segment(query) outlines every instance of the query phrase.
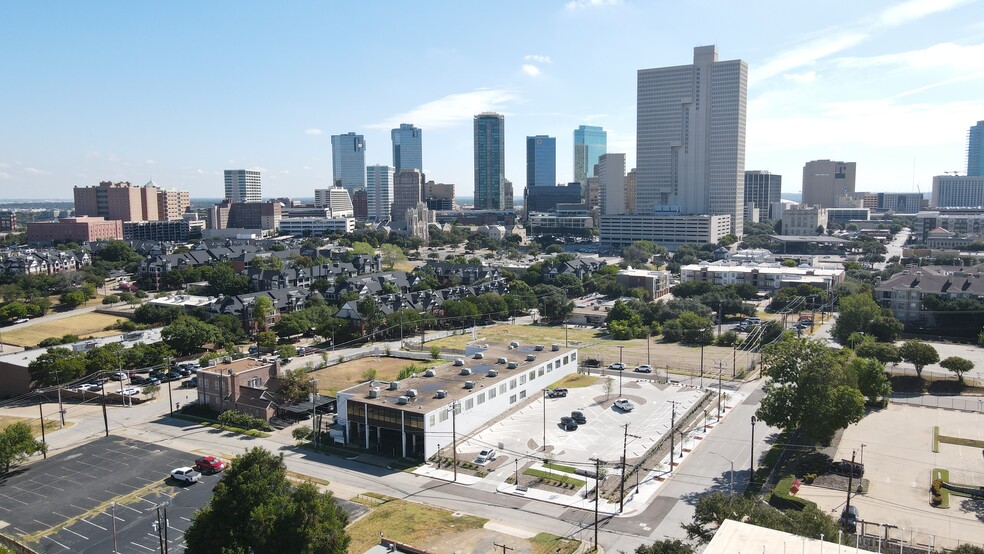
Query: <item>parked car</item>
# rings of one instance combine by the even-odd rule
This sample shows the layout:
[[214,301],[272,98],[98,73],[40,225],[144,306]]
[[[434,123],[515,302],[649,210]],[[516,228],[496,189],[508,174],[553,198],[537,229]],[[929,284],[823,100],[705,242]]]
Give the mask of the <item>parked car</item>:
[[566,416],[560,418],[560,426],[566,431],[572,431],[578,429],[578,424],[573,418]]
[[553,398],[566,397],[569,391],[565,388],[556,388],[552,389],[547,389],[547,398]]
[[188,376],[192,374],[192,370],[185,366],[186,367],[181,367],[176,370],[179,375],[183,376]]
[[110,375],[110,379],[117,381],[122,381],[126,379],[126,374],[122,372],[114,372],[114,373]]
[[21,318],[14,321],[14,324],[20,324],[28,322],[30,320],[27,318]]
[[863,477],[864,473],[864,465],[856,462],[852,462],[849,460],[840,460],[842,461],[832,463],[831,466],[830,471],[837,474],[845,476]]
[[839,519],[838,522],[847,531],[852,533],[856,532],[857,524],[859,518],[857,506],[852,505],[843,510]]
[[177,481],[192,483],[192,484],[198,482],[201,474],[192,467],[180,467],[182,468],[177,468],[171,471],[171,477]]
[[134,385],[144,385],[149,384],[149,379],[141,376],[134,376],[130,379],[130,383]]
[[587,420],[586,416],[580,411],[572,411],[570,416],[576,423],[581,424],[586,424]]
[[611,369],[621,371],[625,369],[626,368],[625,364],[624,364],[620,362],[614,362],[616,363],[609,364],[608,368]]
[[205,456],[195,460],[195,468],[202,473],[217,473],[223,471],[226,467],[225,463],[220,459],[214,456]]
[[650,365],[644,364],[645,365],[640,365],[633,369],[634,372],[645,373],[652,373],[654,368]]
[[197,377],[193,377],[186,380],[181,383],[181,388],[197,388],[198,382]]
[[627,399],[619,399],[614,402],[614,407],[626,412],[634,410],[634,404]]
[[476,463],[484,463],[489,462],[494,460],[496,456],[496,451],[493,449],[485,449],[481,451],[476,459]]
[[130,387],[120,391],[120,395],[121,394],[125,396],[132,396],[140,393],[140,390],[136,388]]

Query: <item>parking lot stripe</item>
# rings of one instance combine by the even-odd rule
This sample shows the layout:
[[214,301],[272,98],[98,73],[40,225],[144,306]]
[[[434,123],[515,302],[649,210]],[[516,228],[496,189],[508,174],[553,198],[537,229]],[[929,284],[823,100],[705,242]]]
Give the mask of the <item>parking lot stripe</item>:
[[45,538],[67,550],[71,550],[70,548],[59,542],[48,536],[44,536],[43,538]]
[[68,528],[63,528],[63,530],[78,536],[85,540],[89,540],[88,537],[87,537]]
[[148,551],[154,552],[155,550],[156,549],[149,548],[143,545],[131,541],[130,544],[131,544],[138,547]]
[[118,507],[125,508],[140,514],[144,513],[127,505],[121,504],[117,504]]
[[182,519],[189,522],[192,521],[188,518],[183,516],[179,516],[180,518],[181,519]]
[[80,519],[80,521],[81,521],[105,531],[108,529],[85,519]]

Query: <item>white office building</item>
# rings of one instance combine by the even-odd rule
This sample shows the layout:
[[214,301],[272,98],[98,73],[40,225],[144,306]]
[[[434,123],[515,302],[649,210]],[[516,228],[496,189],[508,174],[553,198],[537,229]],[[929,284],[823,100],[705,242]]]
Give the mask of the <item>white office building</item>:
[[835,286],[843,282],[846,274],[844,269],[840,267],[821,268],[817,267],[786,267],[776,263],[743,264],[724,261],[685,265],[681,267],[681,283],[694,282],[707,282],[717,285],[746,284],[754,286],[761,291],[773,292],[785,287],[793,287],[805,284],[829,291]]
[[355,220],[351,217],[298,217],[296,218],[285,218],[280,220],[279,229],[281,233],[304,236],[309,235],[323,235],[335,233],[352,233],[355,229]]
[[394,193],[393,185],[395,172],[392,166],[378,164],[366,167],[366,185],[368,209],[368,219],[376,221],[386,221],[390,219]]
[[933,176],[932,193],[930,205],[934,208],[966,207],[984,207],[984,176],[943,176]]
[[330,217],[354,217],[354,210],[350,194],[344,187],[333,187],[325,189],[315,189],[315,206],[318,208],[328,208]]
[[791,206],[782,212],[782,234],[789,236],[814,236],[818,235],[818,227],[822,226],[826,230],[828,223],[828,211],[820,207],[801,204]]
[[647,240],[663,246],[670,250],[675,250],[678,246],[688,243],[697,243],[702,244],[719,242],[721,238],[730,233],[732,227],[730,215],[697,215],[669,214],[665,215],[624,214],[600,216],[600,244],[602,248],[619,249],[638,240]]
[[601,207],[600,215],[616,215],[625,213],[625,171],[626,165],[624,153],[606,153],[599,156],[598,171]]
[[637,84],[637,157],[636,213],[651,214],[659,206],[676,206],[683,214],[727,214],[732,231],[741,236],[743,226],[746,105],[747,99],[747,63],[741,60],[719,61],[715,45],[694,48],[694,64],[639,70]]
[[224,170],[225,199],[232,203],[256,203],[261,201],[261,176],[259,171],[242,169],[240,170]]

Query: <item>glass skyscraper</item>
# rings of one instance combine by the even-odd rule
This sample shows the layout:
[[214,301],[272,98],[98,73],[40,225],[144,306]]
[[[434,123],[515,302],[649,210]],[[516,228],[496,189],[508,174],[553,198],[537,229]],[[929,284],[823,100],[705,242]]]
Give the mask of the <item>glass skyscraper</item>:
[[553,187],[557,186],[556,175],[556,139],[545,135],[527,136],[527,187],[542,187],[546,186]]
[[391,130],[392,145],[393,151],[393,164],[396,172],[406,169],[416,169],[423,173],[422,156],[422,131],[411,124],[403,123],[399,128]]
[[332,173],[335,186],[342,186],[351,194],[354,190],[366,188],[365,141],[363,135],[356,135],[353,131],[342,135],[335,135],[331,136],[332,152]]
[[607,153],[607,134],[602,127],[581,125],[574,132],[574,180],[583,184],[587,177],[593,176],[594,167],[599,161],[600,156]]
[[968,144],[968,163],[967,176],[984,176],[984,121],[979,121],[976,125],[972,126],[969,131]]
[[475,209],[500,210],[505,208],[504,171],[504,118],[501,114],[487,112],[474,116],[474,205]]

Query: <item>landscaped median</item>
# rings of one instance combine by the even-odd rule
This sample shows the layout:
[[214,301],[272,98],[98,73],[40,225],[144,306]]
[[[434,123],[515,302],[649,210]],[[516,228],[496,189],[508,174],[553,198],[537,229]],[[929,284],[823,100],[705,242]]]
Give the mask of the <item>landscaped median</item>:
[[271,436],[269,433],[256,429],[249,429],[226,424],[211,419],[180,413],[172,415],[172,417],[189,421],[217,429],[245,435],[253,437],[265,438]]

